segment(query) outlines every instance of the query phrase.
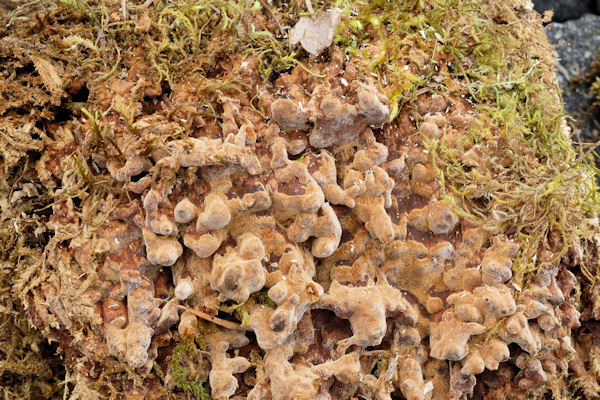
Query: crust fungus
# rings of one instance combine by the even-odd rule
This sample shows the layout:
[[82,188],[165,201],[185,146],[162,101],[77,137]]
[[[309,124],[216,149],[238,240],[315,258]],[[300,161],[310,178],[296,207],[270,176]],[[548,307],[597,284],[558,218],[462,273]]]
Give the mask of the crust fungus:
[[338,350],[343,354],[347,348],[355,344],[361,346],[372,346],[380,344],[386,332],[386,316],[398,316],[409,326],[416,324],[418,316],[417,312],[398,290],[389,285],[386,280],[382,279],[375,284],[372,282],[365,287],[352,287],[344,286],[334,281],[326,294],[324,294],[318,302],[321,307],[334,311],[338,317],[348,319],[353,333],[351,337],[338,342]]
[[274,310],[267,307],[258,307],[250,314],[250,325],[254,330],[261,347],[265,349],[269,349],[282,343],[295,329],[308,307],[319,299],[323,293],[323,287],[313,280],[315,268],[312,256],[307,252],[295,247],[287,247],[279,261],[279,268],[282,273],[268,290],[268,296],[277,306]]
[[262,265],[262,261],[265,257],[265,250],[261,241],[258,237],[252,234],[245,234],[238,238],[238,245],[235,249],[229,248],[224,256],[215,255],[210,278],[211,287],[227,298],[239,303],[246,301],[251,293],[258,291],[265,285],[265,273]]
[[218,331],[206,336],[206,338],[211,358],[211,370],[209,376],[209,381],[211,388],[213,398],[220,400],[227,400],[235,393],[238,386],[238,382],[234,374],[239,374],[244,372],[250,367],[250,363],[245,357],[228,357],[227,351],[230,349],[237,349],[248,344],[249,340],[242,333],[233,331]]
[[[57,342],[71,383],[65,386],[65,397],[118,397],[131,388],[130,398],[189,397],[224,399],[346,399],[355,398],[427,400],[481,398],[531,398],[564,384],[570,370],[597,392],[598,333],[593,321],[600,319],[600,290],[587,282],[598,276],[598,208],[591,170],[571,148],[550,73],[549,49],[526,31],[537,19],[525,1],[454,3],[442,7],[438,2],[349,2],[344,12],[327,2],[289,2],[284,11],[277,2],[168,2],[156,8],[150,1],[139,7],[111,0],[99,7],[96,1],[86,2],[85,12],[67,9],[69,2],[15,9],[15,22],[35,10],[41,15],[10,28],[36,37],[22,49],[25,39],[3,41],[0,95],[0,160],[6,176],[0,208],[0,239],[8,248],[0,256],[11,289],[0,309],[12,319],[23,309],[43,337]],[[105,22],[102,38],[92,41],[83,24],[86,19]],[[106,55],[108,68],[94,61],[95,53]],[[21,362],[5,351],[10,367]],[[76,35],[58,35],[65,24]],[[0,37],[13,35],[1,23]],[[403,38],[402,46],[390,46],[393,38]]]
[[198,257],[205,258],[209,257],[216,251],[227,236],[225,228],[231,219],[231,213],[227,204],[219,193],[210,192],[204,200],[204,210],[198,213],[195,224],[189,224],[183,235],[183,241],[185,246],[193,250]]

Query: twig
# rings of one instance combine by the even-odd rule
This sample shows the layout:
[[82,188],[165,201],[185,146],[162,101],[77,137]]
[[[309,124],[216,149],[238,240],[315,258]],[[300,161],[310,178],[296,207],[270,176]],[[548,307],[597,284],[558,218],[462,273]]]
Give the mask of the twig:
[[241,325],[231,321],[224,320],[220,318],[215,317],[200,311],[189,308],[181,305],[177,305],[178,308],[184,310],[188,311],[196,316],[214,323],[217,325],[224,327],[228,329],[239,330],[244,330],[248,331],[253,329]]
[[139,10],[141,11],[147,8],[153,3],[155,3],[155,0],[147,0],[140,6]]
[[567,81],[571,81],[571,77],[569,73],[563,65],[559,62],[555,64],[559,72],[563,74],[563,75]]
[[310,14],[314,14],[314,11],[311,0],[305,0],[306,5],[308,10]]
[[283,28],[268,4],[267,4],[265,0],[260,0],[260,1],[262,5],[268,12],[278,27],[279,30],[282,36],[285,36],[285,33]]
[[124,22],[127,21],[127,10],[126,1],[128,0],[121,0],[121,7],[123,16],[123,20]]

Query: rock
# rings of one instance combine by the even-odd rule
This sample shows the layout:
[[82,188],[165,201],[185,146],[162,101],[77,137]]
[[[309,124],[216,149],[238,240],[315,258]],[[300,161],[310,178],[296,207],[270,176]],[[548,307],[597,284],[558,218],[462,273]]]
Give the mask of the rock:
[[[590,0],[534,0],[534,6],[535,10],[541,13],[547,10],[554,10],[554,21],[563,21],[580,18],[587,13],[591,13],[595,11],[594,5],[595,7],[594,1]],[[596,5],[599,1],[595,0]]]
[[561,23],[553,23],[547,33],[549,40],[557,46],[556,51],[558,56],[557,71],[558,80],[562,91],[566,110],[576,118],[576,125],[579,129],[578,135],[580,140],[588,142],[597,141],[600,133],[596,115],[590,109],[594,99],[590,93],[588,85],[579,85],[575,86],[570,83],[573,78],[582,76],[589,72],[591,64],[598,56],[598,49],[600,49],[600,36],[598,32],[600,28],[600,15],[586,14],[582,18]]

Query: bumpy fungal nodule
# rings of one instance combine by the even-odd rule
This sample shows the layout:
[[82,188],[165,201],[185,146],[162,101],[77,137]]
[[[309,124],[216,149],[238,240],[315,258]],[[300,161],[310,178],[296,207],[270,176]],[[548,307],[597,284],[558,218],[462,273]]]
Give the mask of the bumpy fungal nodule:
[[[556,100],[545,39],[524,49],[505,47],[513,40],[525,42],[524,25],[542,35],[540,19],[528,1],[476,1],[472,9],[460,0],[442,7],[436,1],[364,2],[243,2],[147,3],[133,9],[107,1],[106,18],[138,38],[131,44],[120,33],[102,34],[128,48],[117,72],[87,76],[90,92],[85,109],[67,124],[44,123],[52,154],[33,161],[41,182],[17,184],[9,202],[17,205],[50,189],[53,200],[42,212],[52,235],[45,248],[43,266],[30,274],[23,296],[30,320],[65,353],[67,369],[78,376],[72,394],[157,399],[164,396],[224,399],[399,399],[534,398],[567,390],[557,382],[573,370],[587,395],[597,389],[585,348],[591,337],[574,344],[581,324],[600,313],[580,308],[582,282],[597,273],[592,259],[598,225],[584,203],[573,204],[573,196],[593,193],[592,177],[584,170],[567,179],[563,174],[583,167],[574,160],[564,169],[555,146],[569,145],[563,121],[530,126],[543,113],[537,101]],[[31,56],[42,86],[57,96],[64,90],[54,63]],[[93,41],[71,34],[62,44],[92,52],[106,37]],[[507,76],[495,56],[521,60],[528,54],[532,59]],[[598,300],[597,290],[583,295]],[[91,18],[93,7],[80,17]]]

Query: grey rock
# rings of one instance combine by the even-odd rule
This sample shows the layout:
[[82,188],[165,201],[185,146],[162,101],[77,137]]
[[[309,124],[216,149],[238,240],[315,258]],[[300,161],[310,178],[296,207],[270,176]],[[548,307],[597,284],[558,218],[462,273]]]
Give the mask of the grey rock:
[[589,85],[582,85],[574,86],[571,81],[575,77],[582,76],[589,72],[591,64],[600,54],[600,16],[587,14],[576,20],[567,21],[563,23],[552,23],[547,33],[550,42],[557,46],[556,51],[558,56],[557,73],[559,84],[562,91],[566,109],[575,119],[575,125],[579,128],[578,135],[580,140],[588,142],[598,140],[600,135],[600,125],[598,121],[598,111],[592,109],[593,97],[589,92]]
[[562,21],[581,18],[580,17],[587,13],[592,13],[596,11],[595,3],[600,2],[600,0],[533,0],[535,10],[541,13],[547,10],[554,10],[554,21]]

